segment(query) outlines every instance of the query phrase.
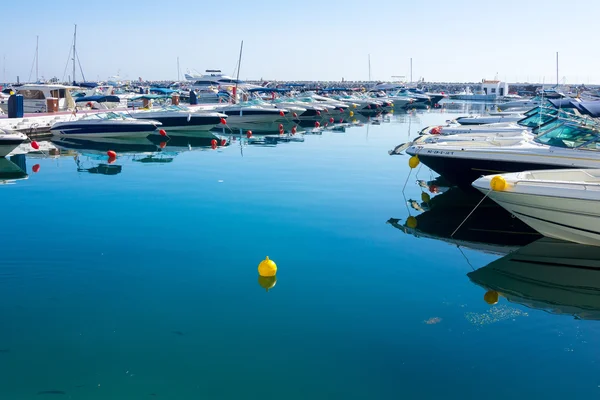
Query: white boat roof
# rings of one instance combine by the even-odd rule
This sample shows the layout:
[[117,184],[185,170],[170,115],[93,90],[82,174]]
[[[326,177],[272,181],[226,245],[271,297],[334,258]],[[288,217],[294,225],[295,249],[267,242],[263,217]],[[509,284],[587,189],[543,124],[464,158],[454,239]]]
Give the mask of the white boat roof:
[[13,88],[18,91],[23,89],[28,90],[43,90],[64,89],[68,89],[72,90],[81,88],[74,86],[70,86],[59,84],[23,84],[23,85],[15,87]]

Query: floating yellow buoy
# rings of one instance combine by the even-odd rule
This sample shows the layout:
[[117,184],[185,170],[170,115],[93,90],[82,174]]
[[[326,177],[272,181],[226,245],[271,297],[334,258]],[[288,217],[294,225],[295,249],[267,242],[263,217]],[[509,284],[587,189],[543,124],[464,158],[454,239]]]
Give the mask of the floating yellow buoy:
[[277,282],[277,280],[276,276],[259,276],[258,278],[258,282],[260,286],[266,290],[267,292],[275,286]]
[[484,296],[484,300],[486,303],[490,305],[494,305],[498,303],[499,299],[499,293],[493,290],[490,290],[486,292]]
[[351,106],[355,109],[358,107],[356,106],[358,105],[354,104]]
[[492,190],[497,191],[502,191],[506,189],[507,183],[504,177],[498,175],[493,177],[490,182],[490,186]]
[[407,218],[406,222],[406,226],[412,229],[415,229],[417,226],[417,220],[415,217],[411,216]]
[[431,198],[429,194],[425,192],[422,192],[421,197],[422,201],[426,203],[429,203],[431,199]]
[[277,266],[268,256],[259,264],[258,269],[259,275],[265,277],[272,277],[276,275],[277,270]]
[[349,116],[352,117],[354,116],[354,112],[352,111],[350,111]]
[[420,161],[418,157],[418,156],[415,155],[410,158],[408,163],[410,168],[413,169],[417,167],[419,165]]

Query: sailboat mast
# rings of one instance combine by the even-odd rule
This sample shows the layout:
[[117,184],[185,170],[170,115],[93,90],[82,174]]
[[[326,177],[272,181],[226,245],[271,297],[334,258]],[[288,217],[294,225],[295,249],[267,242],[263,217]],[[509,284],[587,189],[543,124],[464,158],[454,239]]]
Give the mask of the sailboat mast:
[[39,70],[38,66],[39,62],[39,36],[36,36],[36,54],[35,58],[36,62],[36,82],[39,82]]
[[240,73],[242,56],[243,50],[243,39],[241,42],[239,57],[238,63],[238,67],[236,79],[234,94],[234,103],[237,102],[237,91]]
[[75,24],[74,36],[73,43],[73,84],[76,80],[76,41],[77,29],[77,25]]
[[556,52],[556,76],[557,88],[559,85],[559,54],[560,53]]

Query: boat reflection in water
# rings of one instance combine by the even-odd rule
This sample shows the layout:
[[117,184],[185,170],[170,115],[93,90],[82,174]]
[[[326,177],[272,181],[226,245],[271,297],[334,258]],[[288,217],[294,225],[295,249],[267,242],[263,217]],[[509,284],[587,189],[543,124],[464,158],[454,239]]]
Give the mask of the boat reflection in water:
[[555,314],[571,315],[578,319],[600,320],[600,247],[583,245],[547,238],[543,238],[481,268],[468,274],[469,279],[486,290],[485,299],[488,303],[494,304],[500,296],[513,303],[521,304],[534,309],[539,309]]
[[51,142],[59,148],[64,149],[76,150],[81,153],[83,152],[106,155],[106,152],[110,150],[114,151],[118,154],[136,153],[155,152],[160,150],[159,146],[151,141],[147,138],[85,138],[59,137],[54,137]]
[[0,185],[10,184],[14,184],[16,181],[21,180],[28,179],[28,174],[26,173],[25,160],[25,155],[20,155],[11,157],[11,160],[3,157],[0,158]]
[[[541,236],[489,199],[484,200],[468,219],[467,217],[481,200],[483,196],[475,192],[466,192],[458,188],[451,189],[432,198],[427,192],[423,191],[421,201],[407,200],[410,206],[421,214],[407,218],[403,225],[398,219],[391,219],[386,222],[405,232],[415,236],[439,240],[459,246],[494,254],[504,255],[532,242]],[[463,221],[463,225],[457,230]]]

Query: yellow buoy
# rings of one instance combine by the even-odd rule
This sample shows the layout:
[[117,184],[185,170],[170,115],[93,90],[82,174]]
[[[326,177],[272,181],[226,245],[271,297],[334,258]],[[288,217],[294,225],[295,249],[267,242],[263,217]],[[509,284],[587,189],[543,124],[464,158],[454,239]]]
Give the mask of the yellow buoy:
[[352,104],[352,106],[355,110],[357,107],[357,105],[356,104]]
[[277,282],[277,280],[276,276],[259,276],[258,278],[258,282],[260,286],[266,290],[267,292],[275,286]]
[[350,111],[349,114],[350,117],[353,117],[354,116],[354,112],[352,111]]
[[420,161],[418,157],[418,156],[415,155],[410,158],[408,163],[410,168],[413,169],[417,167],[419,165]]
[[490,290],[486,292],[484,296],[484,300],[486,303],[490,305],[494,305],[498,303],[499,299],[499,293],[493,290]]
[[277,270],[277,266],[268,256],[259,264],[258,269],[259,275],[265,277],[272,277],[276,275]]
[[417,219],[413,216],[409,216],[406,221],[406,225],[408,228],[415,229],[417,226]]
[[499,175],[493,177],[490,182],[490,186],[492,190],[497,191],[502,191],[506,189],[507,183],[504,177],[503,177]]
[[422,192],[421,197],[422,201],[426,203],[429,203],[431,199],[431,198],[429,194],[425,192]]

